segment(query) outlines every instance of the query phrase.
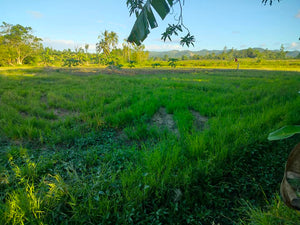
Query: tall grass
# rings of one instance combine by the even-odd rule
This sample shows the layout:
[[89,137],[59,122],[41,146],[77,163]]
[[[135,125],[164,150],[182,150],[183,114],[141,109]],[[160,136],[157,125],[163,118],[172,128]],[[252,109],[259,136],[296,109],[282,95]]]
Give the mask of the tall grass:
[[[131,76],[98,74],[93,76],[75,75],[64,72],[35,69],[0,71],[0,212],[3,216],[0,220],[3,224],[58,224],[62,223],[85,224],[205,224],[219,223],[224,224],[236,223],[241,218],[246,220],[250,217],[242,202],[250,201],[252,207],[246,209],[254,214],[261,212],[256,208],[266,204],[261,199],[265,196],[272,200],[280,182],[285,160],[292,146],[299,140],[299,136],[289,140],[276,143],[269,143],[265,140],[269,132],[286,124],[296,124],[300,122],[300,99],[298,94],[300,81],[299,72],[251,71],[201,71],[194,73],[169,73]],[[151,121],[153,116],[162,107],[172,115],[179,131],[179,135],[167,129],[154,126]],[[194,128],[194,118],[191,109],[208,118],[207,129],[200,131]]]

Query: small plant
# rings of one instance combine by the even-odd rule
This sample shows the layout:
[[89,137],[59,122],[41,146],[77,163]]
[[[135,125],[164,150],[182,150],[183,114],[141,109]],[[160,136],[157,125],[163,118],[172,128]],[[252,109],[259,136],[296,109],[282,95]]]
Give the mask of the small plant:
[[63,66],[69,66],[67,67],[78,66],[80,63],[80,61],[76,59],[72,58],[67,58],[69,59],[64,60],[64,62]]
[[153,63],[152,66],[154,68],[160,67],[162,65],[159,63]]
[[130,61],[128,66],[130,67],[128,68],[132,68],[135,67],[136,61],[132,60]]
[[168,63],[169,61],[169,66],[173,68],[176,68],[178,59],[176,58],[169,58]]

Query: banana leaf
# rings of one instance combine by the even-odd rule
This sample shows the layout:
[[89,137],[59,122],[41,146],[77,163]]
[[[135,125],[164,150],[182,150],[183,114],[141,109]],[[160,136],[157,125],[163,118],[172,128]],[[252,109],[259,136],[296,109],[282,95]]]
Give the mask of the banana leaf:
[[300,133],[300,126],[298,125],[288,125],[290,126],[285,126],[269,134],[268,139],[269,141],[278,140],[284,139],[293,136],[295,134]]
[[153,8],[157,13],[160,17],[163,20],[170,11],[170,8],[173,4],[173,0],[147,0],[138,16],[136,20],[129,36],[126,41],[139,45],[144,41],[150,32],[149,27],[152,29],[156,28],[158,25],[155,17],[151,8]]

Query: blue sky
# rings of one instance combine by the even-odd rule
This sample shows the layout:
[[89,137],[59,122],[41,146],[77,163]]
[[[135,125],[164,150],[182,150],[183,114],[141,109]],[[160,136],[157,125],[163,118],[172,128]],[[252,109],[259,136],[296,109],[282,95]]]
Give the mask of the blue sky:
[[[272,49],[279,49],[282,43],[286,50],[300,50],[300,0],[282,0],[279,4],[276,0],[272,6],[261,4],[261,0],[185,0],[184,11],[184,22],[196,39],[195,47],[190,47],[189,50],[214,49],[223,49],[225,45],[228,48],[242,49],[250,47],[258,47]],[[82,46],[87,42],[90,46],[89,52],[94,52],[98,35],[107,30],[117,32],[120,44],[128,37],[134,22],[134,16],[130,17],[126,4],[126,0],[23,0],[0,0],[0,23],[4,21],[11,24],[19,24],[32,27],[35,35],[42,38],[44,46],[49,46],[60,50]],[[178,37],[174,37],[173,42],[162,42],[160,38],[168,23],[174,23],[174,17],[179,10],[175,6],[173,15],[168,15],[164,21],[158,19],[159,27],[153,30],[144,42],[147,50],[161,51],[166,50],[184,50],[189,48],[180,46]]]

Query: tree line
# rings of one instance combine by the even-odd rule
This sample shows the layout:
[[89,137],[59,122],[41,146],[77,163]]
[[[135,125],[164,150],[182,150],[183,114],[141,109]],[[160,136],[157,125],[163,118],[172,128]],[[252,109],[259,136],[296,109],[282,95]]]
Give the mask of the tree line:
[[34,36],[31,27],[25,27],[19,24],[14,25],[3,22],[0,28],[0,66],[32,65],[36,65],[73,66],[94,64],[119,66],[120,67],[125,64],[133,65],[143,63],[141,62],[148,60],[149,54],[145,49],[144,45],[137,46],[124,40],[121,48],[117,48],[119,41],[118,35],[114,32],[105,31],[98,36],[98,41],[96,44],[96,53],[88,53],[89,47],[90,47],[88,43],[81,47],[77,47],[73,50],[69,49],[63,50],[58,50],[43,46],[41,38]]
[[[33,35],[32,27],[25,27],[19,24],[14,25],[3,22],[0,28],[0,66],[32,65],[59,66],[66,66],[93,65],[108,65],[120,67],[124,66],[133,67],[136,65],[143,64],[147,61],[168,61],[169,57],[166,55],[162,57],[149,58],[149,52],[145,50],[145,46],[123,41],[122,46],[118,48],[119,39],[117,34],[114,32],[105,31],[99,35],[95,53],[90,53],[88,44],[74,49],[58,50],[51,48],[42,46],[42,39]],[[282,44],[280,51],[276,51],[265,50],[261,51],[250,48],[243,50],[228,49],[225,47],[221,54],[211,53],[203,56],[197,55],[187,56],[183,56],[178,60],[200,60],[204,59],[221,60],[232,60],[236,58],[280,59],[286,59],[286,52]],[[299,54],[296,58],[300,58]]]
[[[189,56],[185,55],[181,56],[180,60],[226,60],[230,61],[235,59],[236,58],[255,58],[259,60],[270,60],[283,59],[287,59],[287,51],[285,51],[284,47],[282,44],[279,51],[273,51],[266,49],[259,49],[251,48],[239,50],[233,49],[233,48],[228,50],[225,46],[223,51],[219,53],[214,52],[208,53],[204,55],[192,54]],[[162,59],[163,60],[168,60],[168,56],[166,54]],[[294,58],[300,58],[300,54],[297,54],[299,55]],[[161,60],[159,57],[158,60]]]

